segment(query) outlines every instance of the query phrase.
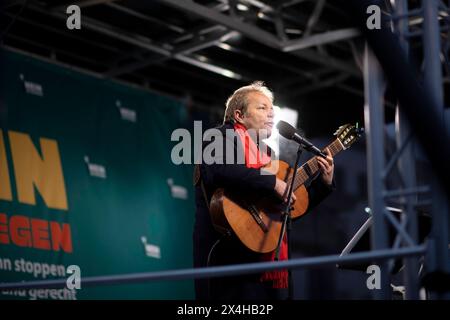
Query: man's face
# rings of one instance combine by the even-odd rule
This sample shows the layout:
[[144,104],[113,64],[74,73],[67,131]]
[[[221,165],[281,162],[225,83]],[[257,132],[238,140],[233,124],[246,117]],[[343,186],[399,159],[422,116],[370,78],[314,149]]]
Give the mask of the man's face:
[[268,97],[263,94],[259,92],[250,92],[247,96],[247,101],[248,103],[246,111],[243,114],[242,111],[235,114],[235,118],[248,129],[260,130],[263,129],[267,130],[267,135],[270,136],[272,131],[273,124],[274,112],[272,103]]

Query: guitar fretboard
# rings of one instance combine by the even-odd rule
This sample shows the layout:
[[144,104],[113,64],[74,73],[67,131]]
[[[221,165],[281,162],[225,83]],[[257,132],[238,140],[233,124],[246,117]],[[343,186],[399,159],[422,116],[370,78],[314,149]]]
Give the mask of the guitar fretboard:
[[[294,190],[295,190],[305,183],[308,179],[316,174],[319,170],[319,166],[316,157],[313,157],[304,164],[299,168],[297,170],[297,174],[294,183]],[[328,147],[333,157],[344,149],[338,138],[324,149],[322,151],[325,153]],[[293,178],[289,178],[287,182],[289,186],[292,179]]]

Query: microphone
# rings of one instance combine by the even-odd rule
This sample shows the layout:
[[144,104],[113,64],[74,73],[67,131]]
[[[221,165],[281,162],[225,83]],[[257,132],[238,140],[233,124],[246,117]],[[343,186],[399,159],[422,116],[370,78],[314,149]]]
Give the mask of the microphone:
[[287,139],[292,140],[300,144],[306,150],[316,155],[321,157],[326,158],[327,155],[324,153],[305,138],[301,136],[295,128],[288,123],[284,121],[280,120],[277,125],[277,129],[279,130],[280,135]]

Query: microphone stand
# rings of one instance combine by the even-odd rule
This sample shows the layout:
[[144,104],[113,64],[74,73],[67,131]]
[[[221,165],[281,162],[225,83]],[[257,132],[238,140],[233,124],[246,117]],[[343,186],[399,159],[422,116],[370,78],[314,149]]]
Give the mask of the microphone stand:
[[[295,164],[291,182],[289,188],[287,201],[283,213],[283,219],[282,226],[276,250],[275,259],[277,262],[279,259],[280,249],[285,233],[287,234],[288,252],[288,259],[291,260],[291,241],[290,237],[291,227],[291,212],[293,208],[291,205],[291,202],[294,184],[295,179],[297,172],[299,162],[302,151],[302,147],[303,146],[299,145],[297,152]],[[292,270],[288,268],[288,300],[293,300],[293,287]]]
[[319,156],[323,158],[326,158],[327,156],[325,153],[313,145],[309,143],[310,144],[306,144],[306,142],[304,142],[303,147],[306,151],[308,151],[317,156]]

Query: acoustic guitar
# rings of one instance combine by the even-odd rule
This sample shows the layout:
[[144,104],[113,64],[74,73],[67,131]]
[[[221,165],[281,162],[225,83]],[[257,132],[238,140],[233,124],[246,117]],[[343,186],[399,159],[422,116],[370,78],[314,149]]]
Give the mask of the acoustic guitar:
[[[281,230],[283,205],[280,201],[274,198],[250,198],[235,194],[231,191],[220,188],[216,190],[211,199],[210,206],[210,211],[212,222],[216,230],[223,234],[229,234],[234,233],[246,247],[255,252],[264,253],[270,252],[276,249]],[[315,156],[297,169],[293,192],[297,198],[292,207],[291,218],[295,219],[303,215],[307,210],[309,201],[308,194],[304,184],[318,173],[319,167]],[[336,138],[328,147],[333,157],[343,150],[347,149],[360,138],[363,130],[357,126],[347,124],[340,127],[335,133]],[[263,168],[274,174],[280,179],[284,180],[289,186],[293,176],[293,170],[286,162],[279,160],[274,160]]]

